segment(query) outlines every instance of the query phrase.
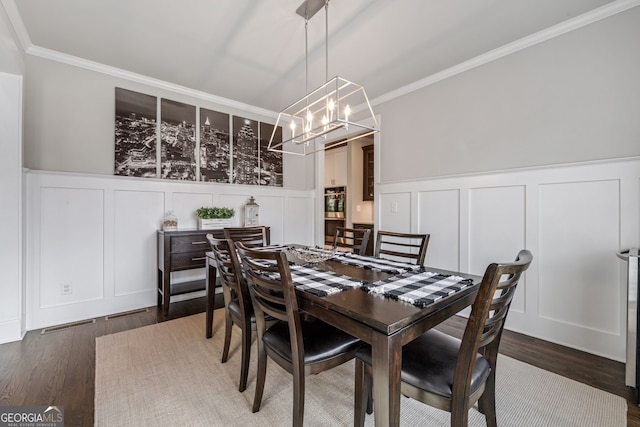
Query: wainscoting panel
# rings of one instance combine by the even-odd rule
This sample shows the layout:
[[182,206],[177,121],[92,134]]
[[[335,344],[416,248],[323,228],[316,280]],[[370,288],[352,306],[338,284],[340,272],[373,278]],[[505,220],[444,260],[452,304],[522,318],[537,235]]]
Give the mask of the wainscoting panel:
[[167,210],[171,210],[178,217],[178,227],[186,229],[194,229],[198,227],[197,217],[195,213],[196,209],[203,207],[224,206],[222,205],[215,205],[212,193],[180,192],[172,194],[171,202],[172,203],[171,207],[167,207]]
[[39,289],[39,308],[46,308],[71,304],[102,298],[103,292],[103,225],[104,191],[99,189],[45,187],[40,189],[41,200],[40,213],[40,227],[42,239],[40,258],[40,269],[41,285]]
[[620,212],[620,188],[618,180],[600,181],[574,182],[543,185],[539,187],[539,249],[544,255],[539,261],[539,301],[538,314],[541,318],[553,321],[555,325],[577,326],[605,333],[618,335],[622,333],[622,326],[613,315],[617,310],[624,291],[613,279],[618,275],[618,266],[612,259],[619,248]]
[[[269,224],[270,230],[271,244],[277,244],[290,243],[283,240],[285,225],[283,221],[286,216],[285,213],[285,199],[282,195],[272,196],[263,195],[256,199],[256,203],[260,206],[260,220],[261,224]],[[244,217],[244,209],[240,214],[243,219]],[[243,203],[247,203],[248,199],[244,198]]]
[[[157,233],[166,210],[173,210],[178,217],[179,229],[197,228],[195,210],[202,206],[225,206],[235,209],[234,225],[243,226],[243,206],[253,194],[261,208],[261,222],[272,228],[272,238],[275,243],[294,242],[313,244],[315,191],[282,188],[187,182],[98,175],[35,171],[26,171],[25,176],[27,200],[26,215],[26,328],[30,330],[156,305],[157,267]],[[173,282],[204,278],[204,269],[172,273]],[[179,295],[171,300],[185,299]]]
[[315,201],[310,197],[288,196],[285,200],[285,214],[283,218],[287,218],[283,222],[286,226],[283,231],[283,243],[294,242],[298,242],[302,244],[312,245],[319,244],[315,242],[314,235],[315,235],[314,226],[317,216],[315,213]]
[[157,269],[157,225],[148,219],[161,219],[164,214],[164,192],[122,191],[118,189],[115,193],[115,211],[113,224],[115,228],[114,237],[114,296],[121,296],[136,293],[146,293],[149,304],[153,304],[155,300]]
[[[505,186],[503,187],[475,188],[469,189],[469,271],[475,274],[482,275],[489,264],[497,260],[512,261],[518,252],[526,247],[525,236],[525,186]],[[524,312],[526,282],[522,280],[517,289],[511,309],[513,311]]]
[[[531,250],[535,259],[519,285],[506,328],[620,361],[625,359],[626,307],[626,264],[615,256],[619,249],[640,246],[640,158],[630,158],[444,177],[412,181],[377,184],[376,221],[380,228],[403,232],[430,232],[431,241],[427,256],[427,265],[482,275],[488,263],[512,261],[521,247]],[[397,212],[390,211],[396,201]]]
[[383,214],[379,216],[378,230],[403,232],[407,233],[411,231],[411,219],[412,205],[411,200],[412,194],[409,192],[397,192],[393,193],[381,193],[379,199],[379,210]]
[[460,224],[460,194],[459,189],[451,190],[424,191],[418,192],[418,232],[430,234],[430,240],[424,265],[436,265],[449,270],[458,271],[460,267],[459,252]]

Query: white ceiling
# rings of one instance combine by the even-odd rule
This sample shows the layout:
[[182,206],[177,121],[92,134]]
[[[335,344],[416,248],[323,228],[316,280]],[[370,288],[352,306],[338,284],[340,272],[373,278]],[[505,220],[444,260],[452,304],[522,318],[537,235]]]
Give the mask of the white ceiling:
[[[54,51],[277,112],[305,94],[305,64],[304,19],[294,13],[303,0],[2,0],[26,50],[42,52]],[[374,99],[402,87],[495,49],[613,2],[609,0],[332,0],[329,7],[329,78],[337,75],[365,86],[369,98]],[[325,82],[325,13],[321,11],[309,21],[309,90]]]

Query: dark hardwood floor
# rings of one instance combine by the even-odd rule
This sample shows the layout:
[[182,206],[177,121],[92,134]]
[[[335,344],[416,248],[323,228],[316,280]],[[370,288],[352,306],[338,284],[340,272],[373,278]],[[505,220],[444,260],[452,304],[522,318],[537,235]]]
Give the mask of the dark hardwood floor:
[[[95,322],[42,334],[38,330],[28,332],[22,341],[0,345],[0,405],[60,405],[64,407],[66,427],[86,427],[93,426],[95,353],[95,337],[102,336],[198,313],[205,311],[205,298],[172,303],[169,316],[165,317],[159,309],[152,307],[143,312],[109,319],[97,318]],[[640,409],[634,402],[631,391],[624,384],[624,364],[510,331],[504,331],[500,350],[503,354],[623,397],[629,402],[628,425],[640,427]],[[455,317],[442,324],[439,329],[460,337],[467,319]]]

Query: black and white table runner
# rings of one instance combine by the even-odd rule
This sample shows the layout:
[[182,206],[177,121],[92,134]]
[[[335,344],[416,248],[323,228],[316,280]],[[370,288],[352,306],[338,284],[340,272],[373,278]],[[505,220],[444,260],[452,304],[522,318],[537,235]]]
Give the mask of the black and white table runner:
[[473,284],[473,280],[451,275],[447,275],[430,272],[422,272],[418,273],[408,273],[401,275],[392,277],[363,286],[363,289],[372,293],[381,294],[385,296],[407,302],[423,308],[443,298],[451,295]]
[[421,270],[423,267],[419,265],[379,258],[369,257],[347,252],[336,252],[332,260],[340,262],[344,264],[352,265],[363,268],[394,274],[399,274],[412,271],[415,272]]

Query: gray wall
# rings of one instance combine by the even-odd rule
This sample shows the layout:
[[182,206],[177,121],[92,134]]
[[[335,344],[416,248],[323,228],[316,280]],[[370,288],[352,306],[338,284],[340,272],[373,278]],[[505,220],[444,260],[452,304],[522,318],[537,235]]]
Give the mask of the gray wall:
[[[115,86],[151,95],[270,123],[275,123],[275,112],[272,117],[242,110],[162,88],[35,56],[28,54],[25,84],[24,153],[24,166],[30,169],[112,175],[114,167]],[[284,156],[284,186],[296,188],[314,188],[313,159],[294,156]]]
[[374,107],[382,118],[381,145],[381,182],[389,182],[417,179],[461,173],[485,171],[640,155],[640,6],[547,41]]

